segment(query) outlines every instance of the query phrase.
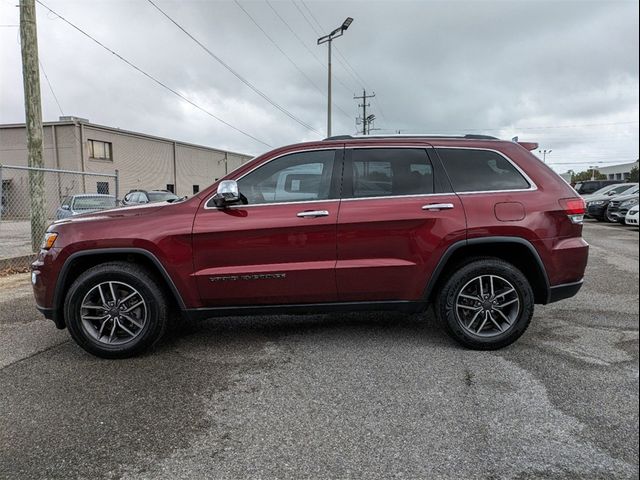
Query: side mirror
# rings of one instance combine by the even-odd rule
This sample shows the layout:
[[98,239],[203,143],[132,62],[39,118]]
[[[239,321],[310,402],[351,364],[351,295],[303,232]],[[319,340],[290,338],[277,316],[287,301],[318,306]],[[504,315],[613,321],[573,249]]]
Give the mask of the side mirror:
[[213,198],[215,204],[219,207],[223,207],[229,204],[237,202],[240,200],[240,196],[237,182],[234,180],[223,180],[218,186],[217,191]]
[[60,207],[64,210],[70,210],[70,206],[68,205],[63,205]]

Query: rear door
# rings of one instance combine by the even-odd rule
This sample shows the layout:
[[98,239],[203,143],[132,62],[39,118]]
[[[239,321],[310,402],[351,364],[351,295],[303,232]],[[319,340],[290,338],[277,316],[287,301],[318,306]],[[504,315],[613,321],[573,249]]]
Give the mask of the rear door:
[[396,146],[351,148],[346,148],[343,188],[343,199],[338,220],[338,255],[336,267],[336,277],[340,301],[370,301],[421,300],[432,272],[445,250],[451,243],[465,238],[465,214],[460,199],[453,193],[440,164],[432,153],[431,145],[424,145],[400,148]]
[[340,202],[339,187],[343,157],[343,148],[333,148],[292,153],[272,159],[237,180],[243,204],[224,208],[216,208],[212,201],[204,204],[196,215],[193,232],[195,274],[200,295],[204,307],[332,302],[337,300],[335,273],[336,251],[336,227]]

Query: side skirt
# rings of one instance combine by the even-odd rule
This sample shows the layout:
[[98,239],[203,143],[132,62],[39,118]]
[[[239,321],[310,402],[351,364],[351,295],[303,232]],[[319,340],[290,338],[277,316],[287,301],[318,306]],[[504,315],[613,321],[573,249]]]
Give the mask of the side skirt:
[[183,311],[191,320],[202,320],[215,317],[236,316],[279,315],[285,314],[292,315],[303,315],[348,312],[373,311],[396,311],[406,313],[414,313],[424,311],[428,306],[427,302],[404,301],[384,301],[382,302],[348,302],[305,304],[247,306],[231,306],[208,308],[188,309]]

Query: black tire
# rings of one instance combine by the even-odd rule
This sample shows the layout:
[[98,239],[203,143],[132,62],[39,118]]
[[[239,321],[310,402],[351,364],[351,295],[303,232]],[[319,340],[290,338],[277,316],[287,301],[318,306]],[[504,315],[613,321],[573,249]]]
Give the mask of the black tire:
[[617,223],[618,219],[617,216],[612,216],[608,210],[605,213],[605,218],[606,222],[613,223]]
[[[511,264],[500,259],[490,258],[475,258],[451,272],[439,290],[435,302],[435,309],[436,315],[449,335],[453,337],[456,341],[467,348],[479,350],[494,350],[502,348],[516,341],[528,328],[534,312],[534,295],[530,284],[521,271]],[[468,285],[478,277],[485,275],[497,276],[511,284],[515,292],[511,294],[519,300],[517,312],[513,313],[514,317],[509,325],[503,323],[504,331],[491,336],[484,336],[472,333],[463,325],[457,312],[456,303],[463,288]]]
[[603,217],[592,217],[594,218],[599,222],[604,222],[607,220]]
[[[168,313],[168,307],[165,297],[166,293],[156,278],[145,268],[134,264],[123,262],[113,262],[98,265],[83,272],[73,283],[66,296],[64,313],[66,326],[74,340],[86,351],[99,357],[111,359],[124,358],[135,356],[152,347],[162,336],[166,328]],[[145,303],[145,320],[142,327],[135,332],[136,336],[121,344],[110,345],[91,336],[88,332],[87,322],[83,322],[81,315],[82,307],[82,301],[89,292],[104,282],[113,282],[122,285],[133,287]],[[128,327],[133,328],[130,323]]]

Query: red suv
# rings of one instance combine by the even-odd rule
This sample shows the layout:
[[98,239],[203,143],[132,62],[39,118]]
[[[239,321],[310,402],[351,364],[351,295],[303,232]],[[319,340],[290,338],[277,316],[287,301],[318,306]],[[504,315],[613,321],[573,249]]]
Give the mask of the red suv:
[[170,317],[206,318],[233,315],[379,310],[424,311],[430,303],[447,331],[465,347],[496,350],[513,342],[525,332],[536,304],[546,304],[575,295],[581,287],[588,257],[588,244],[581,238],[584,203],[574,190],[529,151],[536,144],[520,144],[484,136],[468,135],[457,137],[428,136],[363,138],[343,136],[280,148],[252,160],[202,192],[185,200],[114,209],[57,221],[49,227],[37,260],[32,265],[32,281],[38,308],[60,328],[67,327],[78,344],[95,355],[112,358],[135,355],[159,340]]

